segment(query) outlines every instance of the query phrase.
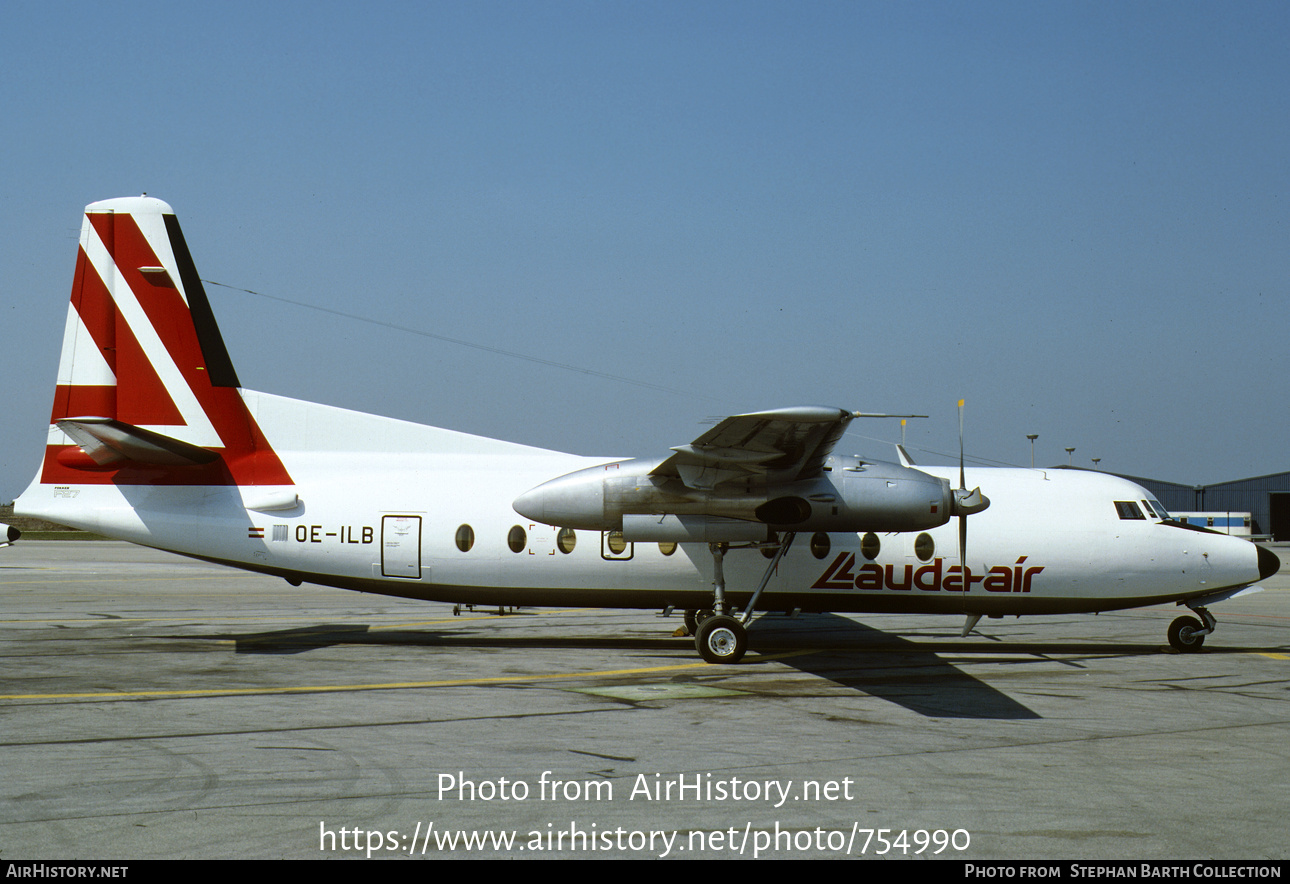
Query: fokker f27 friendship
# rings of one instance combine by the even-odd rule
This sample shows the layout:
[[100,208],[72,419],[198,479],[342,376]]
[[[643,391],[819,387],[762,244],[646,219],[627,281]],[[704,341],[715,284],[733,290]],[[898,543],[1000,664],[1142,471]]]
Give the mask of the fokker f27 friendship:
[[857,413],[835,408],[799,407],[732,416],[658,460],[610,459],[566,454],[245,390],[233,367],[175,215],[166,203],[146,196],[97,202],[86,207],[45,455],[36,479],[17,501],[16,512],[196,558],[302,582],[419,599],[480,605],[613,607],[682,610],[703,659],[720,664],[741,660],[752,614],[767,611],[939,613],[965,615],[964,636],[983,617],[1093,612],[1173,602],[1193,610],[1169,627],[1169,642],[1181,651],[1196,651],[1217,625],[1208,608],[1278,571],[1277,557],[1248,541],[1178,524],[1141,486],[1090,470],[916,467],[899,448],[897,463],[836,455],[834,448]]

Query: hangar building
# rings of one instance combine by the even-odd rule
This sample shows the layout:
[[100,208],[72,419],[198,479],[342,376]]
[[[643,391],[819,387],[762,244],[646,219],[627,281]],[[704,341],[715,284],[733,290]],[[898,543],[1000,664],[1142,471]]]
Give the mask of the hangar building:
[[1256,536],[1270,536],[1273,541],[1290,541],[1290,471],[1209,485],[1187,485],[1137,477],[1124,476],[1151,491],[1167,510],[1178,512],[1249,512],[1251,516],[1251,533]]

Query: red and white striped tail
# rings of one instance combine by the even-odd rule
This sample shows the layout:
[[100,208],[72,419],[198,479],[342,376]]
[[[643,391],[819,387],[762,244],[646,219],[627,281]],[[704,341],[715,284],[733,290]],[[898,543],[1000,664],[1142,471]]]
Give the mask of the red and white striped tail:
[[86,208],[58,374],[47,449],[40,480],[42,484],[292,485],[292,480],[244,404],[239,383],[173,210],[160,200],[144,196],[95,202]]

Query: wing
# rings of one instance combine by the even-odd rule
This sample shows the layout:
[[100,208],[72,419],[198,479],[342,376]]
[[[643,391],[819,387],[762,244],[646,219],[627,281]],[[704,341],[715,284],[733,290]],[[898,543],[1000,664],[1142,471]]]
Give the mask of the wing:
[[836,408],[810,406],[765,411],[728,417],[687,445],[674,447],[674,453],[651,471],[652,475],[677,477],[689,488],[709,490],[728,483],[750,480],[755,484],[795,481],[821,475],[824,462],[854,416],[852,412]]

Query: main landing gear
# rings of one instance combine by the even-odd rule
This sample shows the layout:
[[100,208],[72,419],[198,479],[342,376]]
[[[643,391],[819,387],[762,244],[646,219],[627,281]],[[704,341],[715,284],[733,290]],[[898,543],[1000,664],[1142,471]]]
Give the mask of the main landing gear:
[[686,630],[695,637],[696,649],[706,662],[733,664],[741,660],[747,648],[747,626],[750,622],[761,594],[767,585],[779,562],[791,545],[796,535],[793,531],[784,535],[759,584],[741,617],[737,617],[730,613],[725,599],[725,582],[723,564],[725,553],[732,547],[726,542],[715,542],[708,544],[714,560],[714,597],[711,611],[685,611]]
[[696,649],[707,663],[737,663],[742,659],[747,647],[747,635],[743,624],[733,616],[723,615],[715,615],[699,624],[695,637]]

